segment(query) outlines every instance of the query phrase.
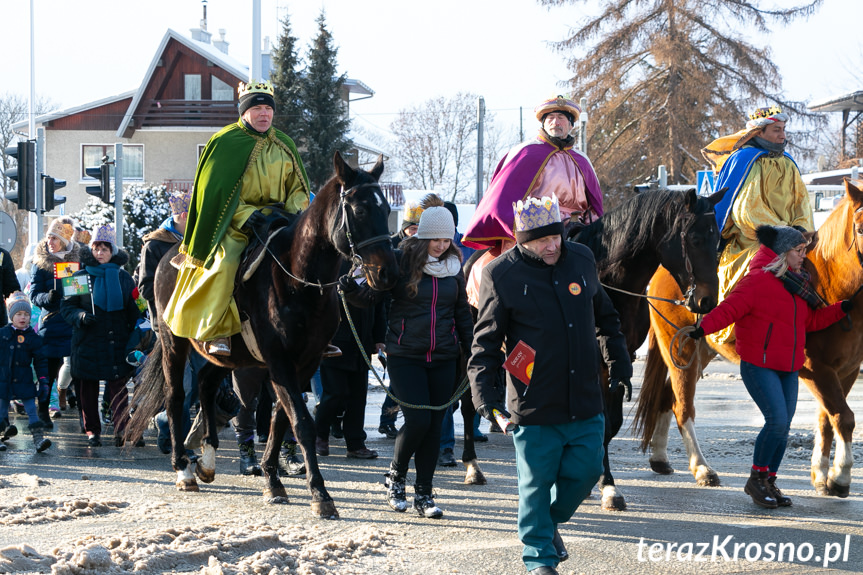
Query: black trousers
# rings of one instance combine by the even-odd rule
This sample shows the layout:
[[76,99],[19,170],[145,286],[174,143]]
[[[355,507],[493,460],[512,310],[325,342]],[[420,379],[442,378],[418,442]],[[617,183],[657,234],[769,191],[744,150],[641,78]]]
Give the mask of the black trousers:
[[326,440],[329,436],[330,426],[344,410],[342,425],[347,451],[356,451],[365,447],[366,434],[364,430],[365,409],[367,400],[368,368],[344,369],[331,366],[325,360],[320,367],[321,380],[323,393],[316,414],[316,434],[318,438]]
[[[420,406],[439,406],[445,404],[453,394],[456,375],[456,359],[429,362],[390,355],[388,359],[388,366],[391,382],[391,391],[400,401]],[[441,427],[444,414],[443,410],[424,409],[401,406],[404,417],[404,423],[400,429],[395,443],[393,463],[400,475],[406,475],[411,457],[415,458],[416,476],[416,485],[431,486],[439,451]]]

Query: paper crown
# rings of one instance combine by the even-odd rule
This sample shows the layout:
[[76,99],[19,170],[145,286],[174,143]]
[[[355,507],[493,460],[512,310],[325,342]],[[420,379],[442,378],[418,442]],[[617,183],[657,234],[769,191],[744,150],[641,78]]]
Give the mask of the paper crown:
[[76,229],[73,235],[72,239],[76,242],[80,244],[88,245],[90,243],[91,237],[90,232],[84,229]]
[[751,120],[756,120],[760,119],[769,118],[778,114],[783,114],[782,109],[778,106],[774,105],[767,107],[761,107],[757,108],[748,114],[748,118]]
[[519,232],[528,231],[561,222],[561,219],[558,200],[556,196],[537,198],[530,197],[523,201],[521,200],[513,204],[514,212],[514,223],[513,232]]
[[562,95],[557,95],[542,103],[535,108],[536,119],[541,122],[544,115],[554,111],[562,111],[571,114],[573,118],[573,122],[577,121],[582,110],[574,101]]
[[423,209],[417,201],[412,200],[405,203],[403,221],[412,223],[413,224],[418,224],[423,211]]
[[116,246],[116,236],[114,228],[112,224],[106,224],[97,228],[91,242],[91,245],[96,242],[103,242],[111,244],[112,246]]
[[181,192],[172,194],[167,198],[173,215],[177,215],[188,212],[189,208],[189,204],[191,197],[191,191]]
[[266,94],[274,97],[274,89],[272,85],[269,81],[258,81],[253,79],[246,83],[240,82],[238,86],[238,96],[241,98],[248,95],[257,94]]

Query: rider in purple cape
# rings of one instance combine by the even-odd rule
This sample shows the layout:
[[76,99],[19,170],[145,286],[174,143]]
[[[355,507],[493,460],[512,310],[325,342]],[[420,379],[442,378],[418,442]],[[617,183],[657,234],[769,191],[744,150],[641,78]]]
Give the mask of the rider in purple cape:
[[574,102],[560,95],[545,102],[536,108],[536,117],[543,124],[536,139],[521,144],[508,152],[495,169],[491,182],[469,225],[462,242],[467,246],[479,249],[494,247],[513,238],[513,203],[531,197],[558,196],[561,214],[564,221],[579,212],[578,219],[586,225],[603,215],[603,202],[599,183],[590,160],[581,152],[573,148],[575,140],[569,133],[581,110]]

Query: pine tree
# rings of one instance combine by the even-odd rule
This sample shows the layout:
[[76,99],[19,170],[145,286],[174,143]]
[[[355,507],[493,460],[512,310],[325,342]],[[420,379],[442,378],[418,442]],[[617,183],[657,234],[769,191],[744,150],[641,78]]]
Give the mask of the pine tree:
[[276,112],[273,122],[274,127],[284,132],[294,140],[299,145],[299,141],[302,122],[302,107],[300,99],[300,88],[301,80],[300,71],[302,64],[297,53],[297,38],[292,35],[289,14],[282,21],[282,31],[273,54],[273,62],[274,68],[270,78],[274,88],[274,96],[276,104]]
[[336,75],[337,67],[336,63],[337,49],[333,45],[333,39],[326,27],[325,15],[323,10],[316,21],[318,25],[318,35],[309,48],[308,60],[309,64],[301,85],[300,95],[303,108],[303,126],[300,138],[300,152],[313,190],[320,188],[333,173],[333,156],[335,151],[345,152],[351,144],[347,134],[350,127],[350,121],[341,95],[347,74]]
[[[811,15],[823,0],[813,0],[801,6],[768,9],[759,7],[763,0],[640,0],[603,0],[600,14],[573,30],[572,35],[555,46],[566,55],[573,75],[570,81],[575,98],[587,97],[590,115],[588,153],[595,166],[604,190],[624,189],[654,174],[657,165],[666,164],[670,183],[695,183],[695,172],[707,165],[699,150],[716,137],[742,129],[746,113],[751,107],[777,103],[799,121],[807,113],[802,103],[784,100],[781,95],[781,76],[766,47],[758,47],[746,42],[745,31],[769,32],[767,23],[786,23],[797,17]],[[579,4],[585,0],[538,0],[543,5]]]

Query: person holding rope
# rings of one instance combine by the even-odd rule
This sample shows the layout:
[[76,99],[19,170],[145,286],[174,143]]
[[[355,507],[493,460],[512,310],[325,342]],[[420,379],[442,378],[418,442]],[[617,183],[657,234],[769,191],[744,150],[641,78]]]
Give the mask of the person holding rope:
[[420,218],[416,235],[406,238],[396,253],[400,268],[400,277],[392,289],[385,294],[357,284],[349,275],[341,276],[339,283],[349,302],[361,307],[371,305],[387,294],[391,297],[385,346],[392,393],[402,406],[404,422],[396,437],[393,459],[385,480],[387,502],[394,511],[403,512],[408,508],[405,487],[410,458],[414,457],[416,473],[414,509],[421,517],[440,518],[444,512],[434,502],[432,484],[438,456],[443,409],[453,394],[459,348],[468,354],[473,336],[473,323],[467,300],[459,250],[452,242],[455,230],[452,216],[438,196],[429,193],[422,201],[427,206]]
[[791,499],[785,496],[776,485],[776,474],[783,458],[798,396],[798,370],[804,365],[806,332],[823,329],[845,316],[854,306],[849,299],[828,306],[809,285],[809,275],[802,267],[809,241],[814,234],[794,227],[764,225],[755,230],[760,247],[749,265],[749,271],[726,298],[702,319],[700,324],[688,336],[696,340],[736,323],[736,350],[740,357],[740,371],[745,387],[763,415],[766,422],[756,439],[750,476],[744,490],[757,505],[768,508],[792,505]]
[[[474,404],[481,415],[492,421],[496,411],[512,418],[518,477],[518,535],[524,546],[521,558],[530,574],[555,575],[558,563],[569,558],[557,526],[568,521],[603,473],[604,437],[603,391],[600,383],[603,358],[609,367],[612,389],[630,382],[632,366],[616,309],[598,281],[594,256],[586,246],[562,240],[564,230],[556,198],[530,198],[514,204],[516,246],[483,269],[479,309],[471,355],[467,366]],[[505,360],[500,348],[505,344],[506,351],[508,410],[504,407],[495,388],[498,373]],[[522,370],[509,371],[523,352]]]

